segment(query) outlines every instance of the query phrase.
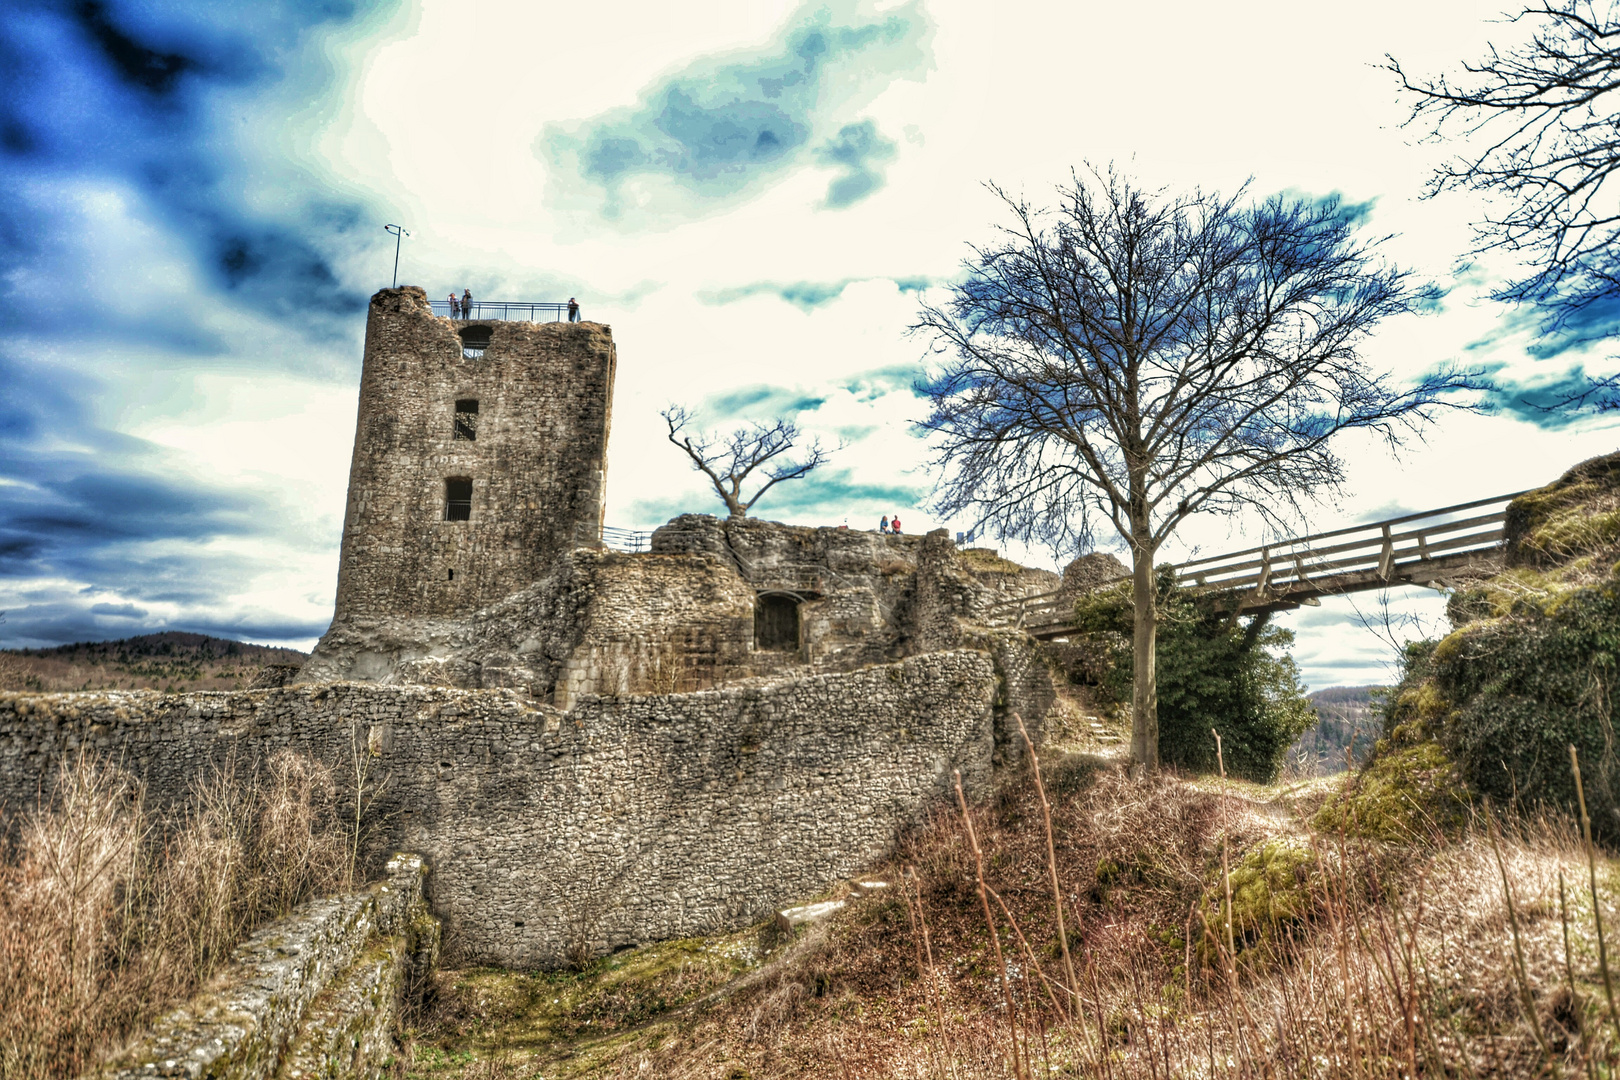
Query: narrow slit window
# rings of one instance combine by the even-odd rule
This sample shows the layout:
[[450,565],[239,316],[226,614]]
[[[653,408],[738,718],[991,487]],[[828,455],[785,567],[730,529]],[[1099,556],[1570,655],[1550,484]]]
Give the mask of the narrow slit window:
[[471,399],[464,399],[455,401],[455,411],[453,429],[453,438],[459,440],[476,441],[479,411],[479,401]]
[[448,478],[446,482],[446,500],[445,521],[469,521],[471,516],[472,498],[472,481],[468,478]]

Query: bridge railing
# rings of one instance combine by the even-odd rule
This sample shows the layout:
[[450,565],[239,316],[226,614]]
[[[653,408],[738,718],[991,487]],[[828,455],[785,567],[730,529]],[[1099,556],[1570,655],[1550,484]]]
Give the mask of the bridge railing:
[[1494,549],[1502,543],[1506,504],[1523,492],[1517,492],[1254,547],[1236,552],[1176,564],[1178,584],[1201,591],[1249,590],[1263,593],[1312,586],[1321,579],[1368,574],[1387,582],[1398,567],[1406,568],[1442,557],[1464,556]]
[[453,316],[450,302],[446,300],[431,300],[430,305],[435,315],[476,320],[528,321],[559,321],[566,316],[568,304],[564,303],[553,303],[490,301],[481,301],[474,299],[470,314],[461,309],[459,303]]
[[[1353,581],[1374,586],[1400,576],[1418,578],[1426,566],[1440,567],[1501,547],[1507,502],[1525,492],[1513,493],[1277,542],[1173,565],[1179,586],[1202,592],[1246,592],[1258,597],[1335,591]],[[1025,627],[1058,626],[1070,622],[1076,593],[1061,589],[1002,602],[989,608],[992,621]],[[1120,577],[1093,587],[1102,587],[1128,578]]]

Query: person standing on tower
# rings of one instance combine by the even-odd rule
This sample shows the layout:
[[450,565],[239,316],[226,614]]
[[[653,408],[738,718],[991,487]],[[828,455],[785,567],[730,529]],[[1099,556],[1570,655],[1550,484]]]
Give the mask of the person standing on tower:
[[580,321],[580,308],[575,297],[571,297],[567,305],[568,321],[573,322]]
[[449,302],[450,316],[453,320],[460,317],[460,305],[457,297],[453,290],[449,294]]
[[473,312],[473,298],[470,289],[465,289],[461,300],[463,313],[463,318],[468,319],[472,318]]

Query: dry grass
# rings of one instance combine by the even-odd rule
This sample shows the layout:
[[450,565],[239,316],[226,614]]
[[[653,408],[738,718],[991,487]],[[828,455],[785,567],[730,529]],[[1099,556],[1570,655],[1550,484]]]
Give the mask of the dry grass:
[[[1322,786],[1292,792],[1164,777],[1135,781],[1107,764],[1071,758],[1049,769],[1052,860],[1037,791],[1028,783],[1010,784],[969,814],[983,854],[987,922],[963,815],[945,809],[905,842],[891,867],[893,896],[856,902],[826,931],[791,946],[705,1007],[646,1023],[636,1034],[575,1061],[580,1045],[530,1048],[507,1064],[511,1075],[698,1078],[921,1077],[973,1080],[1008,1077],[1495,1077],[1614,1075],[1617,1033],[1603,994],[1585,852],[1570,826],[1520,821],[1495,838],[1482,819],[1460,835],[1400,848],[1314,831],[1306,824]],[[1066,973],[1051,880],[1055,868],[1075,976]],[[1599,890],[1611,937],[1610,867],[1598,862]]]
[[208,977],[258,924],[286,913],[303,899],[347,885],[348,844],[335,812],[333,779],[321,765],[284,750],[255,769],[218,769],[195,785],[189,804],[166,816],[145,807],[139,787],[126,773],[84,755],[62,765],[49,802],[2,825],[10,841],[0,859],[0,1047],[0,1079],[75,1075]]

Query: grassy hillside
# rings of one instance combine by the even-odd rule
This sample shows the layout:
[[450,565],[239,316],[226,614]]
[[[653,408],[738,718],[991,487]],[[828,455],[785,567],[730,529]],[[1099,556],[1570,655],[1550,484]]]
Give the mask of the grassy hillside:
[[113,641],[64,645],[56,648],[0,651],[0,690],[71,691],[105,689],[148,689],[162,691],[245,689],[250,685],[267,664],[302,664],[308,655],[296,650],[243,643],[193,633],[165,632]]

